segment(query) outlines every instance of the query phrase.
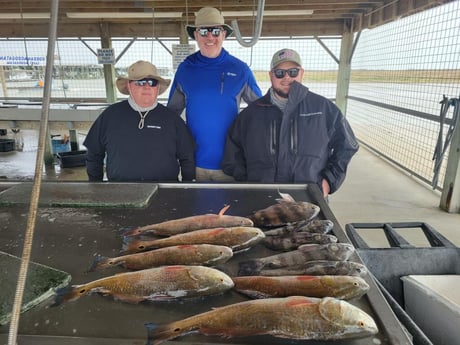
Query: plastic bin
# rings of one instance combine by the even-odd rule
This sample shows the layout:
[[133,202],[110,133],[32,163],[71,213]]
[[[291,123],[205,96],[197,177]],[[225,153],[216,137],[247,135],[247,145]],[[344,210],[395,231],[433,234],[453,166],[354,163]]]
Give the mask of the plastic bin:
[[68,141],[64,143],[62,139],[51,139],[52,143],[52,146],[53,154],[57,154],[63,152],[67,152],[71,151],[70,141]]
[[[404,288],[402,278],[411,275],[455,275],[460,274],[460,249],[440,234],[428,224],[421,222],[403,222],[399,223],[352,223],[345,226],[346,232],[361,259],[376,280],[383,293],[393,310],[400,320],[411,332],[414,338],[414,344],[433,344],[425,335],[419,326],[404,310],[405,302]],[[416,247],[410,243],[395,230],[399,228],[420,228],[431,247]],[[358,228],[362,231],[383,231],[389,243],[390,248],[371,248],[358,233]]]
[[58,158],[60,162],[60,166],[63,168],[77,167],[86,165],[86,155],[87,151],[85,150],[80,150],[78,151],[62,152],[57,154],[57,158]]
[[14,151],[15,149],[15,141],[12,139],[0,139],[0,152],[5,152]]

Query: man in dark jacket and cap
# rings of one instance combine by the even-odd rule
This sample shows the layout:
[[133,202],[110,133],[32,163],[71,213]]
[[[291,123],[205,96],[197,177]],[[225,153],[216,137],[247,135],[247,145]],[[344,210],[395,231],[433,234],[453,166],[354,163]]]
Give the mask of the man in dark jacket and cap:
[[282,49],[274,54],[269,74],[272,85],[267,94],[246,107],[237,117],[228,131],[222,167],[225,173],[234,177],[236,181],[267,183],[316,183],[322,191],[325,197],[338,189],[344,181],[348,165],[352,157],[357,151],[359,146],[350,125],[336,105],[324,97],[312,92],[301,83],[304,72],[299,54],[292,49]]

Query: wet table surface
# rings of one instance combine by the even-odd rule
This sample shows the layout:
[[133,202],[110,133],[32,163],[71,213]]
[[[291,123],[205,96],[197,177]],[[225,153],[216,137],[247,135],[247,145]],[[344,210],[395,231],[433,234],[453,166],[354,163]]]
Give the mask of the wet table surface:
[[[135,188],[153,190],[150,200],[144,207],[133,207],[110,205],[103,201],[113,200],[120,191],[118,184],[104,183],[102,188],[106,188],[105,197],[100,196],[101,207],[94,205],[90,207],[82,205],[40,206],[37,215],[31,260],[71,274],[71,284],[76,285],[125,271],[121,268],[86,273],[96,255],[112,257],[118,255],[122,245],[122,233],[123,229],[151,224],[167,220],[208,213],[218,213],[226,204],[231,206],[225,214],[243,216],[276,203],[280,191],[291,195],[296,201],[307,201],[317,204],[321,209],[318,219],[328,219],[334,222],[333,234],[338,237],[339,242],[350,242],[316,186],[303,185],[171,184],[135,184]],[[22,344],[145,344],[147,336],[144,324],[148,322],[159,323],[174,321],[221,306],[250,299],[234,291],[228,291],[223,294],[196,299],[165,302],[144,302],[136,305],[115,301],[110,297],[96,294],[85,296],[76,301],[65,303],[57,307],[51,307],[52,299],[46,301],[21,315],[18,334]],[[380,331],[375,337],[340,341],[340,344],[411,344],[371,277],[365,277],[371,288],[366,296],[352,302],[375,318]],[[22,254],[28,209],[27,203],[15,203],[0,207],[0,250],[17,256]],[[265,336],[225,339],[217,337],[207,337],[194,334],[178,338],[176,343],[239,344],[338,344],[333,341],[295,341]],[[276,253],[259,245],[246,252],[236,254],[226,265],[229,272],[236,272],[239,261],[271,255]],[[6,343],[9,325],[2,325],[0,329],[0,343]],[[65,189],[70,187],[64,182],[53,187]],[[0,194],[11,189],[11,185],[0,189]],[[88,189],[88,183],[81,182],[82,190]],[[362,262],[356,254],[350,260]],[[17,279],[17,277],[4,277],[1,279]],[[73,183],[73,188],[78,188],[78,183]]]

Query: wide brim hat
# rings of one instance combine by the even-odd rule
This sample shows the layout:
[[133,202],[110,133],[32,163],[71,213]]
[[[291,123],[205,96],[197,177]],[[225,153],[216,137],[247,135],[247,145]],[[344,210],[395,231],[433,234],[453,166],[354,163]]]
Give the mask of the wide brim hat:
[[219,26],[223,27],[226,32],[226,37],[231,36],[233,32],[233,28],[229,25],[225,24],[223,15],[216,8],[210,7],[203,7],[196,13],[195,18],[195,25],[186,25],[186,30],[189,36],[194,40],[194,32],[196,28],[203,27],[214,27]]
[[154,65],[147,61],[142,61],[140,60],[128,67],[128,76],[119,76],[116,81],[116,85],[119,91],[123,94],[129,95],[128,85],[129,81],[136,80],[140,80],[146,78],[151,78],[157,80],[159,89],[158,94],[164,93],[171,83],[171,79],[164,79],[158,75],[157,69]]

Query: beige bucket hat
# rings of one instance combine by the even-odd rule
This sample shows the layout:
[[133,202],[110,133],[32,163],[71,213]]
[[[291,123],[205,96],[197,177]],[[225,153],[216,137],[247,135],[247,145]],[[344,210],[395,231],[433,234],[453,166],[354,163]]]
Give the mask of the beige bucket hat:
[[203,7],[196,13],[195,20],[195,25],[186,25],[186,29],[190,37],[194,40],[194,32],[196,28],[203,27],[209,27],[222,26],[226,32],[226,37],[229,37],[233,33],[233,29],[230,25],[225,24],[223,15],[216,8],[210,7]]
[[149,78],[156,79],[158,82],[159,90],[158,94],[162,94],[169,86],[172,80],[163,78],[158,75],[157,69],[154,65],[147,61],[140,60],[128,67],[128,76],[119,76],[116,81],[116,85],[119,91],[123,94],[129,95],[128,82],[134,80],[140,80],[145,78]]

